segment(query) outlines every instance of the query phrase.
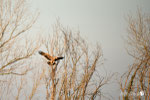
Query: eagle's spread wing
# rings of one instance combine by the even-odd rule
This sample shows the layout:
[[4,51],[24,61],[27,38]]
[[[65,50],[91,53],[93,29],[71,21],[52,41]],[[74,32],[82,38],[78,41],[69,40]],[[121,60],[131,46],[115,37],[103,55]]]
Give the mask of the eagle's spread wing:
[[65,57],[56,57],[55,60],[56,61],[64,58]]
[[52,58],[52,56],[51,56],[47,53],[42,52],[44,51],[39,51],[39,54],[44,56],[45,57],[49,60],[53,59]]

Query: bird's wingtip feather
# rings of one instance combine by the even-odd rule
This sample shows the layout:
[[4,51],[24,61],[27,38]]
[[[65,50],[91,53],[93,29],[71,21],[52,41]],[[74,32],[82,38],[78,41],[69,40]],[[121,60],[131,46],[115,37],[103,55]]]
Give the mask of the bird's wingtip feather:
[[42,51],[38,51],[39,54],[43,54],[43,52]]

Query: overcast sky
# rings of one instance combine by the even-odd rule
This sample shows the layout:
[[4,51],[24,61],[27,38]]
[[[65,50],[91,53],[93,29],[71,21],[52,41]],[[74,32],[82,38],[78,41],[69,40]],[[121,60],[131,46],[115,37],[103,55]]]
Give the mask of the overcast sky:
[[[97,43],[96,42],[100,43],[103,51],[104,57],[106,60],[104,63],[106,68],[111,71],[114,72],[119,72],[120,74],[127,70],[128,65],[132,63],[131,57],[128,56],[126,51],[125,50],[125,42],[123,39],[127,34],[127,22],[125,19],[128,14],[132,14],[135,15],[138,7],[142,9],[143,12],[148,13],[150,14],[150,0],[33,0],[32,5],[32,7],[39,10],[40,12],[40,16],[38,22],[42,29],[47,30],[51,27],[51,25],[55,23],[57,17],[59,17],[61,22],[61,23],[74,29],[79,29],[81,33],[81,35],[89,41],[93,43]],[[119,91],[115,90],[113,90],[118,92],[112,93],[115,97],[119,96]]]

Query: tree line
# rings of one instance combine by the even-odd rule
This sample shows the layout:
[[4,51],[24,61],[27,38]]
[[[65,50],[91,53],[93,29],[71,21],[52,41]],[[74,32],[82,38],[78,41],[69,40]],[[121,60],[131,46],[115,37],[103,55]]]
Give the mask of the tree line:
[[[112,99],[108,95],[103,94],[103,87],[108,85],[112,79],[115,74],[114,73],[110,74],[106,72],[105,75],[98,73],[103,66],[104,59],[101,47],[98,43],[94,45],[89,45],[89,42],[84,39],[80,34],[80,31],[74,31],[71,29],[62,25],[58,19],[53,26],[53,34],[49,33],[44,35],[41,33],[32,33],[32,30],[37,19],[39,15],[38,11],[34,12],[31,12],[26,0],[0,0],[0,99],[5,100],[15,99],[17,100],[22,99],[29,100],[33,99],[38,100],[38,99],[55,100],[83,100],[90,99],[90,100],[106,98],[107,99]],[[139,9],[136,17],[130,16],[128,18],[128,36],[127,40],[128,46],[127,50],[128,54],[132,56],[134,60],[133,64],[129,66],[129,70],[120,77],[118,85],[120,89],[124,94],[117,98],[125,100],[138,99],[143,99],[148,100],[150,95],[150,53],[150,15],[143,15]],[[57,63],[53,65],[47,64],[47,60],[40,56],[37,52],[42,49],[43,50],[52,56],[64,56],[64,60],[55,62]],[[134,96],[130,93],[138,93],[139,91],[144,93],[144,96],[138,95]]]

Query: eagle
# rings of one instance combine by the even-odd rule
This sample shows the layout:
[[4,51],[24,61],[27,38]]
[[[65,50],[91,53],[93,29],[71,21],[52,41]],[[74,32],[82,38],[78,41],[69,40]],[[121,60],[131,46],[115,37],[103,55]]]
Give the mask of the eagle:
[[54,57],[49,55],[48,53],[44,53],[43,51],[39,51],[39,54],[45,57],[46,58],[48,58],[46,59],[50,61],[46,62],[50,65],[55,65],[56,63],[56,61],[58,61],[64,58],[65,57],[60,57],[54,56]]

